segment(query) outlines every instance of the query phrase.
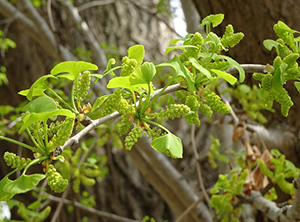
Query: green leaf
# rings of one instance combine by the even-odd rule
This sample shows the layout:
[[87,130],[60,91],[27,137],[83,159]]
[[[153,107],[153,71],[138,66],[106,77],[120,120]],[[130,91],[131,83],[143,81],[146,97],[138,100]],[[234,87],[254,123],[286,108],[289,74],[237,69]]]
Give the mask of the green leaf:
[[[124,88],[128,89],[132,92],[135,90],[133,89],[140,87],[146,90],[148,90],[148,84],[144,83],[140,84],[132,84],[130,81],[131,76],[122,76],[120,77],[116,77],[110,80],[107,86],[107,88]],[[153,92],[153,88],[150,84],[150,90],[152,94]]]
[[110,95],[104,95],[99,97],[98,97],[93,105],[91,112],[92,112],[103,104]]
[[27,192],[31,190],[38,185],[39,182],[46,177],[44,174],[34,174],[30,175],[21,175],[20,177],[13,181],[4,185],[3,190],[4,192],[9,193],[12,195],[23,193]]
[[90,75],[96,78],[96,80],[94,82],[95,84],[98,80],[98,79],[102,79],[105,75],[109,74],[114,77],[116,76],[113,71],[114,71],[122,67],[122,66],[113,67],[113,69],[111,66],[116,63],[115,59],[111,58],[108,62],[108,63],[105,70],[104,70],[102,74],[92,74]]
[[12,182],[12,181],[8,179],[8,176],[10,175],[6,175],[0,182],[0,201],[7,201],[11,199],[14,195],[15,194],[12,194],[9,192],[4,191],[4,188],[3,190],[4,186],[5,186],[10,183]]
[[44,93],[43,93],[47,88],[47,87],[44,83],[46,79],[51,78],[57,78],[53,76],[49,74],[50,75],[45,75],[41,77],[32,84],[32,85],[28,91],[26,90],[20,91],[23,93],[20,95],[26,94],[27,99],[30,101],[31,101],[33,96],[35,96],[43,94],[44,96]]
[[182,45],[178,46],[174,46],[170,47],[167,48],[165,53],[163,54],[165,55],[169,53],[171,51],[177,49],[185,50],[187,48],[191,48],[200,49],[196,46],[192,45]]
[[201,65],[200,64],[195,58],[191,57],[190,56],[189,60],[193,66],[203,74],[209,79],[213,78],[212,77],[210,72]]
[[[58,64],[52,69],[50,73],[53,75],[61,74],[63,73],[68,74],[66,75],[60,75],[57,77],[65,77],[71,80],[74,80],[82,71],[91,70],[98,70],[98,67],[94,64],[88,62],[78,61],[65,61],[67,62],[62,62]],[[68,75],[69,73],[71,76]]]
[[[32,97],[37,96],[46,96],[46,94],[44,92],[46,88],[46,87],[42,88],[34,88],[31,93],[32,95]],[[18,94],[23,96],[27,96],[30,90],[31,89],[26,89],[28,90],[23,90],[18,93]]]
[[22,108],[22,111],[27,111],[37,113],[41,113],[50,111],[57,110],[57,105],[55,101],[51,98],[46,96],[47,97],[40,97],[30,102]]
[[174,69],[175,73],[173,77],[175,78],[178,76],[182,76],[186,81],[188,85],[189,90],[192,92],[196,91],[195,86],[195,81],[189,70],[182,64],[178,56],[176,54],[173,59],[169,60],[168,62],[162,63],[156,66],[156,68],[170,67]]
[[150,84],[152,80],[156,73],[156,71],[155,67],[153,63],[145,62],[145,63],[135,70],[130,77],[130,83],[134,85],[135,84],[144,84],[142,83]]
[[269,39],[266,40],[264,40],[263,43],[264,47],[270,51],[271,51],[273,47],[275,47],[277,52],[278,50],[278,46],[281,44],[273,40]]
[[300,82],[294,82],[294,84],[295,86],[299,93],[300,91]]
[[71,110],[63,109],[57,109],[59,110],[55,110],[41,113],[28,113],[28,114],[25,119],[23,116],[24,125],[23,123],[23,125],[19,131],[19,133],[21,133],[28,127],[34,123],[40,121],[47,121],[50,117],[59,115],[66,116],[73,118],[75,117],[75,114],[70,111]]
[[224,18],[224,14],[217,14],[213,15],[210,15],[206,17],[203,19],[201,24],[200,27],[207,25],[212,24],[213,27],[215,27],[222,23],[222,22]]
[[222,78],[232,85],[236,83],[237,79],[233,76],[232,75],[222,71],[214,69],[212,69],[210,70],[217,74],[219,78]]
[[285,31],[291,33],[300,33],[297,31],[292,29],[287,25],[283,22],[282,21],[278,21],[277,26],[278,24],[278,27],[280,30]]
[[187,40],[192,36],[194,35],[190,33],[191,34],[187,34],[185,37],[171,40],[169,44],[169,46],[176,44],[178,41],[186,41]]
[[130,47],[128,50],[128,57],[131,59],[135,59],[137,61],[138,65],[141,65],[143,61],[145,52],[144,47],[143,45],[137,45]]
[[207,35],[207,36],[205,40],[205,44],[213,44],[209,46],[211,47],[212,45],[214,46],[213,49],[214,51],[218,46],[220,50],[222,48],[222,44],[220,39],[215,33],[211,32]]
[[272,80],[272,85],[275,89],[275,90],[279,92],[282,91],[283,85],[284,84],[284,80],[283,75],[284,71],[288,65],[283,63],[282,63],[279,68],[276,69]]
[[183,150],[181,139],[176,136],[170,133],[167,134],[162,136],[155,139],[151,142],[151,146],[157,151],[165,153],[173,158],[182,158]]

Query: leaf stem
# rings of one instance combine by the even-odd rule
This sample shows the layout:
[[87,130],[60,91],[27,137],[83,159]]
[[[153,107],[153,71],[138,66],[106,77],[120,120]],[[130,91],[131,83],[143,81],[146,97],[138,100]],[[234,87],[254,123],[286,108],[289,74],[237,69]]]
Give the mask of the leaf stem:
[[12,143],[16,144],[25,148],[29,149],[34,152],[37,152],[37,149],[34,147],[28,145],[19,141],[9,138],[2,136],[0,136],[0,139],[5,140]]
[[160,124],[157,123],[150,120],[146,118],[142,118],[142,121],[144,121],[151,124],[156,126],[159,127],[164,130],[168,133],[171,134],[171,132],[166,128]]
[[23,172],[22,175],[25,175],[26,172],[29,168],[30,167],[33,165],[38,163],[49,158],[48,156],[42,156],[36,159],[31,162],[25,167]]
[[46,121],[43,121],[44,129],[44,141],[45,145],[46,153],[48,153],[48,138],[47,131],[48,129]]
[[[48,90],[61,102],[73,112],[77,114],[78,114],[78,111],[72,107],[65,101],[53,90],[49,87],[47,87],[47,91]],[[73,102],[73,97],[72,100]],[[73,96],[73,93],[72,94]]]

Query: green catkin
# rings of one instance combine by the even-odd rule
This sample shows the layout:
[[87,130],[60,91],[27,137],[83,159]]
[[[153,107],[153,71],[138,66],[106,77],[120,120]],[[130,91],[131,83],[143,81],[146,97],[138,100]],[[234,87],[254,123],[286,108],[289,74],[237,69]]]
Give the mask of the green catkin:
[[283,62],[287,64],[289,69],[291,67],[296,63],[296,62],[299,57],[299,54],[297,53],[292,53],[288,55],[283,59]]
[[136,125],[126,137],[125,140],[125,149],[127,150],[131,150],[132,147],[138,140],[140,138],[143,136],[143,132],[142,128],[137,125]]
[[225,70],[228,68],[229,68],[229,63],[230,62],[226,61],[222,60],[224,61],[216,61],[209,63],[209,69]]
[[63,178],[56,170],[52,164],[51,163],[48,167],[48,170],[45,175],[46,175],[48,183],[50,187],[54,192],[59,193],[63,192],[66,188],[68,185],[68,180]]
[[29,158],[21,158],[15,154],[7,151],[7,152],[4,153],[4,159],[8,167],[9,165],[12,168],[18,168],[20,170],[24,169],[32,160]]
[[184,116],[192,110],[186,105],[182,104],[171,104],[171,105],[166,107],[165,109],[161,111],[159,115],[160,117],[164,117],[166,121],[169,119],[173,119],[178,118],[182,116]]
[[297,63],[294,63],[296,64],[292,67],[286,70],[286,72],[285,79],[288,80],[292,80],[300,78],[300,68],[299,68]]
[[186,97],[186,104],[190,109],[192,112],[187,113],[184,117],[188,124],[196,124],[194,125],[200,126],[200,122],[198,114],[198,111],[201,105],[200,104],[196,96],[194,95],[190,95]]
[[284,89],[283,88],[281,92],[276,92],[276,96],[275,100],[281,105],[281,113],[286,117],[287,117],[289,109],[293,106],[293,103],[290,96],[289,96],[287,91]]
[[[113,93],[105,102],[102,108],[102,111],[101,116],[105,116],[115,111],[119,111],[122,114],[130,111],[129,106],[130,106],[127,102],[122,96],[121,89],[117,88]],[[126,105],[128,104],[128,106]]]
[[222,45],[226,48],[231,47],[231,48],[238,44],[243,38],[244,36],[244,34],[240,32],[238,33],[234,33],[234,31],[233,26],[229,24],[226,28],[225,32],[221,40]]
[[123,65],[122,63],[121,73],[120,76],[127,76],[134,72],[134,71],[137,66],[138,65],[136,60],[134,59],[130,59],[130,58],[126,56],[124,57],[123,57],[122,61]]
[[91,76],[89,71],[83,71],[83,72],[79,74],[77,82],[77,84],[75,84],[74,96],[76,100],[81,102],[82,101],[85,99],[88,94],[88,90],[90,89],[90,82]]
[[261,73],[253,73],[253,79],[258,81],[262,81],[263,77],[264,79],[265,74]]
[[279,44],[278,47],[278,56],[281,56],[279,57],[284,58],[292,53],[292,52],[285,44],[284,42],[283,44]]
[[191,39],[188,40],[184,43],[187,44],[192,45],[197,47],[199,48],[188,48],[185,50],[183,52],[179,57],[180,57],[180,59],[183,63],[189,60],[190,57],[192,57],[196,59],[200,58],[199,57],[200,48],[201,48],[204,42],[202,35],[198,32],[196,32],[196,33],[192,35]]
[[212,116],[213,112],[211,108],[211,107],[206,104],[202,103],[200,103],[200,107],[199,108],[205,116],[209,117],[210,118]]
[[147,132],[150,139],[152,137],[153,140],[163,135],[165,133],[162,133],[162,130],[158,128],[154,127],[154,128],[149,129],[151,130],[147,130]]
[[207,88],[205,88],[205,90],[203,94],[204,100],[212,109],[218,112],[223,114],[227,114],[231,112],[231,111],[230,107],[225,104],[225,103],[221,101],[221,99],[217,94],[212,91],[211,91]]
[[262,88],[267,91],[271,91],[272,87],[272,85],[273,75],[269,73],[267,74],[266,74],[262,80]]
[[96,182],[95,179],[86,177],[87,176],[81,175],[81,180],[82,184],[86,185],[87,186],[91,186],[95,185]]
[[73,187],[73,191],[76,193],[79,193],[80,189],[80,187],[81,181],[79,177],[76,177],[73,182],[73,186],[71,187]]
[[126,134],[130,129],[132,122],[128,120],[128,117],[123,115],[121,120],[118,124],[118,132],[120,136],[122,136]]
[[64,122],[63,121],[59,128],[57,133],[54,135],[51,143],[49,143],[49,148],[50,146],[53,150],[54,149],[58,146],[62,146],[69,138],[71,135],[73,131],[74,122],[75,118],[67,117],[66,118]]

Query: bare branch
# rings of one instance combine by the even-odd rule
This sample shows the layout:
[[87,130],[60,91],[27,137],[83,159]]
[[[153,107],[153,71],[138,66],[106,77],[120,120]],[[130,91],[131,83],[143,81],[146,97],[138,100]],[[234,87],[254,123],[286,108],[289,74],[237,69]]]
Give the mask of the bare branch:
[[198,199],[198,200],[191,204],[181,215],[177,218],[175,222],[181,222],[186,216],[187,215],[201,202],[204,200],[204,195],[201,195]]
[[76,201],[73,201],[75,202],[69,200],[60,198],[52,195],[51,194],[47,194],[47,195],[49,198],[49,200],[54,201],[59,203],[63,202],[62,203],[70,205],[74,205],[76,207],[82,210],[93,214],[98,216],[102,218],[106,218],[114,221],[127,222],[139,222],[136,220],[134,220],[123,217],[113,214],[91,208],[83,205]]
[[102,0],[100,1],[95,1],[89,2],[78,7],[78,10],[79,12],[87,9],[93,7],[97,6],[101,6],[114,3],[117,1],[115,0]]
[[196,144],[195,139],[195,126],[194,123],[191,127],[191,143],[195,158],[196,158],[196,167],[198,180],[201,191],[202,191],[210,210],[210,211],[213,216],[213,211],[210,205],[210,200],[205,188],[203,181],[201,169],[201,165],[199,161],[199,155],[198,153]]
[[[36,26],[37,21],[34,22],[15,7],[12,4],[5,0],[0,0],[0,12],[4,17],[9,18],[14,18],[21,30],[26,33],[36,42],[47,52],[54,58],[58,60],[76,60],[74,56],[70,51],[63,46],[56,43],[53,39],[53,35],[48,33],[47,31],[47,35],[42,35],[40,30],[46,29],[44,26],[44,22],[40,23],[41,27]],[[33,17],[39,15],[35,15],[35,11]],[[38,18],[36,17],[35,21]]]
[[59,215],[63,206],[64,202],[65,198],[66,200],[67,195],[69,192],[71,188],[70,184],[64,192],[61,198],[60,199],[59,203],[57,207],[51,220],[51,222],[56,222],[59,217]]

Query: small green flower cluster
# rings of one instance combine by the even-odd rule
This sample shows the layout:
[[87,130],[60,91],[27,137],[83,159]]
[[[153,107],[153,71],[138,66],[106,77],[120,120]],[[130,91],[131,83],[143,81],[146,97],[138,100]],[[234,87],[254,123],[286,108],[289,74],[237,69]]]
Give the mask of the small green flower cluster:
[[227,114],[231,112],[231,108],[223,102],[222,102],[220,97],[214,92],[207,88],[205,88],[204,91],[203,96],[203,100],[214,110],[218,112],[223,114]]
[[234,33],[234,30],[232,25],[230,23],[226,28],[225,32],[221,39],[222,46],[226,48],[231,47],[231,48],[238,44],[243,38],[244,36],[244,34],[240,32],[236,33]]
[[164,134],[160,128],[152,127],[154,128],[150,128],[147,130],[148,138],[151,138],[151,136],[153,140],[167,133],[165,131]]
[[57,172],[55,168],[51,163],[48,167],[48,170],[45,175],[46,175],[48,183],[50,187],[54,192],[59,193],[63,192],[66,188],[68,185],[68,180],[63,178],[60,173]]
[[126,134],[130,129],[132,122],[127,119],[129,118],[125,115],[123,115],[121,120],[118,124],[118,132],[120,136],[122,136]]
[[198,114],[198,111],[200,107],[200,104],[196,96],[194,95],[190,95],[186,97],[186,104],[190,109],[192,112],[189,113],[184,116],[188,124],[197,124],[195,125],[200,126],[200,122]]
[[189,57],[194,57],[192,58],[198,59],[199,57],[199,53],[204,42],[204,40],[202,36],[199,32],[194,33],[196,34],[190,35],[192,36],[183,43],[186,45],[192,45],[198,47],[196,48],[189,48],[185,49],[181,55],[180,56],[180,60],[183,62],[188,61]]
[[134,127],[126,137],[125,140],[125,149],[127,150],[131,150],[132,147],[138,140],[140,138],[143,136],[143,130],[140,126],[136,125]]
[[122,93],[120,88],[119,88],[115,90],[112,95],[109,96],[106,100],[102,108],[101,112],[101,116],[105,116],[115,111],[117,111],[121,114],[130,114],[128,113],[132,112],[132,107],[128,104],[127,100],[123,98]]
[[48,131],[47,129],[48,138],[52,138],[58,131],[60,128],[62,124],[62,122],[61,121],[57,121],[55,122],[51,122],[49,126],[48,124]]
[[91,76],[89,71],[82,71],[84,72],[80,73],[77,82],[77,84],[75,84],[74,95],[75,99],[80,102],[84,100],[88,94],[88,90],[90,89],[90,82]]
[[[255,84],[252,88],[245,84],[241,84],[234,88],[229,88],[225,90],[225,92],[229,92],[232,96],[233,97],[237,99],[240,104],[241,104],[243,109],[247,115],[250,119],[257,120],[262,123],[266,123],[268,121],[267,120],[260,111],[265,108],[265,103],[263,98],[262,97],[262,89],[259,89]],[[272,106],[273,105],[271,105],[270,110]],[[270,77],[265,77],[268,78]]]
[[159,113],[159,117],[161,117],[165,118],[165,120],[179,118],[182,116],[184,116],[190,112],[191,110],[187,105],[181,104],[171,104],[168,106],[163,110]]
[[271,110],[273,103],[274,100],[280,104],[281,106],[281,113],[285,116],[287,116],[290,108],[294,105],[288,93],[283,87],[278,91],[274,88],[273,83],[274,76],[270,73],[265,74],[259,73],[254,73],[253,78],[256,80],[262,81],[261,82],[262,95],[264,103],[266,109]]
[[17,212],[22,218],[23,220],[27,221],[42,222],[46,220],[46,218],[50,215],[51,211],[51,207],[49,206],[48,206],[43,210],[39,212],[36,212],[35,209],[30,208],[25,206],[26,205],[20,202],[17,205],[19,208]]
[[4,159],[8,167],[9,165],[12,168],[19,168],[17,169],[21,170],[27,166],[32,160],[29,158],[21,158],[15,154],[7,151],[7,152],[4,153]]
[[122,61],[123,65],[122,63],[121,73],[120,76],[126,76],[130,75],[134,71],[137,66],[138,65],[136,60],[134,59],[130,59],[130,58],[126,56],[124,57],[123,57]]
[[51,149],[55,149],[58,146],[62,146],[70,137],[73,131],[74,124],[74,120],[76,119],[70,117],[66,117],[66,119],[61,123],[60,127],[57,132],[52,138],[53,139],[49,142],[49,146]]
[[208,68],[209,66],[209,70],[210,69],[225,70],[229,68],[230,66],[229,62],[224,60],[220,60],[218,61],[210,62]]
[[286,90],[283,88],[281,92],[276,92],[275,97],[275,101],[277,101],[281,106],[281,113],[286,117],[288,115],[289,109],[293,106],[293,102],[292,102],[291,98]]

